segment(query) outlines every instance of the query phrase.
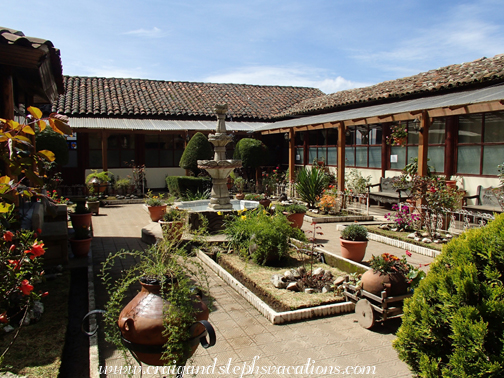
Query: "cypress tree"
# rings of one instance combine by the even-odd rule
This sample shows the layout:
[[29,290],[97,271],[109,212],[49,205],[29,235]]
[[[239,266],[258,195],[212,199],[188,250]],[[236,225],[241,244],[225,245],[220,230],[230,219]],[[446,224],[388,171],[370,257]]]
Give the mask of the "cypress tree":
[[187,145],[181,157],[179,164],[180,168],[191,170],[194,176],[198,176],[200,170],[197,166],[197,160],[207,160],[212,159],[213,155],[213,147],[205,135],[198,131],[190,140]]

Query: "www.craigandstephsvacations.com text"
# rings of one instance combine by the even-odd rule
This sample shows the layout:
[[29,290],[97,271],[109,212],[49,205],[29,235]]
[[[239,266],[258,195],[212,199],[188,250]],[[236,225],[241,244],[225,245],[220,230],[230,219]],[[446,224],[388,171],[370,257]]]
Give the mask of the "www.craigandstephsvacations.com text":
[[219,364],[217,358],[213,358],[213,363],[207,366],[188,365],[184,366],[133,366],[129,365],[119,366],[99,366],[99,374],[107,374],[108,377],[119,376],[126,376],[130,374],[164,374],[189,376],[191,374],[233,377],[241,378],[245,376],[256,375],[277,375],[293,376],[297,375],[305,377],[315,377],[319,375],[376,375],[376,366],[354,366],[320,365],[316,364],[316,360],[308,358],[306,363],[294,366],[274,365],[262,365],[259,363],[260,357],[256,355],[253,360],[248,362],[240,362],[234,363],[230,357],[225,364]]

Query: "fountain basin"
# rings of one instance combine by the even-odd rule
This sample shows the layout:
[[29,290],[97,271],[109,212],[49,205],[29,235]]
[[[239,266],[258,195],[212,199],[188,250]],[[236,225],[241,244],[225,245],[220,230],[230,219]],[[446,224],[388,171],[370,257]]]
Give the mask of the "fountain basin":
[[203,224],[203,223],[199,216],[205,217],[208,223],[207,227],[210,234],[216,234],[224,228],[224,217],[231,212],[236,212],[240,210],[258,208],[259,202],[255,201],[241,200],[231,200],[230,202],[233,208],[217,211],[213,210],[210,206],[210,200],[199,200],[195,201],[189,201],[177,202],[172,206],[180,208],[179,209],[188,211],[189,230],[198,230]]

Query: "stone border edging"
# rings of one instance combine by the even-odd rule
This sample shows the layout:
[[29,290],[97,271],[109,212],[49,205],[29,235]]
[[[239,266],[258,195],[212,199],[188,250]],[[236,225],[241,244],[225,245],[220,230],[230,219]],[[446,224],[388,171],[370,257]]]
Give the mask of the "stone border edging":
[[[98,337],[97,333],[89,337],[89,378],[99,378],[99,367],[100,363],[99,360]],[[96,309],[94,282],[93,259],[92,247],[91,246],[88,256],[88,312],[92,311]],[[89,330],[96,329],[97,325],[96,315],[89,316]]]
[[441,252],[441,251],[436,250],[420,246],[400,240],[395,239],[376,234],[372,233],[368,233],[368,239],[379,242],[406,250],[420,254],[426,256],[433,258],[437,257]]
[[308,222],[323,223],[340,223],[344,222],[365,221],[373,221],[374,217],[370,215],[359,215],[349,216],[333,217],[335,216],[329,217],[314,217],[305,214],[304,220]]
[[251,304],[268,319],[271,323],[276,325],[299,320],[310,319],[314,317],[341,314],[353,311],[355,306],[352,302],[343,302],[335,304],[326,305],[284,312],[276,312],[231,275],[203,252],[198,251],[197,254],[201,261],[206,265]]

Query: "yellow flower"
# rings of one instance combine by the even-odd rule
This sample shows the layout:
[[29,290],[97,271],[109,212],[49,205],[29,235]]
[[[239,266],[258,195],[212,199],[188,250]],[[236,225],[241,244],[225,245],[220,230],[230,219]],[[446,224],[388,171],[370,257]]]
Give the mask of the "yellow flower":
[[242,220],[246,220],[246,215],[242,215],[241,218]]
[[220,211],[219,211],[216,213],[220,216],[222,216],[223,213]]
[[267,211],[265,210],[263,210],[263,214],[267,214]]

